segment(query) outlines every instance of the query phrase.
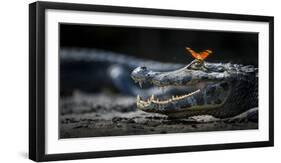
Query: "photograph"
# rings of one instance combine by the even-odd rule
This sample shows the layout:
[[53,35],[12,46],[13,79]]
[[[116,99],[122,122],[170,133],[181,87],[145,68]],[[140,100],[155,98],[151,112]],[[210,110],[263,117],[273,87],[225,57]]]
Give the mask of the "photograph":
[[222,31],[179,28],[92,24],[66,23],[60,22],[59,27],[59,107],[59,139],[96,137],[142,135],[205,132],[224,132],[236,130],[259,130],[258,110],[259,98],[258,84],[259,78],[258,72],[259,32]]

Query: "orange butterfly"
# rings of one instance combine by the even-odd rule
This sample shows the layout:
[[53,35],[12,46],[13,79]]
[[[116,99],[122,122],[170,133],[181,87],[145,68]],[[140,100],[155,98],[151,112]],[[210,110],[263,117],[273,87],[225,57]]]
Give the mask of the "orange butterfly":
[[186,50],[191,53],[192,56],[196,59],[200,61],[202,61],[209,56],[209,55],[213,52],[210,50],[209,49],[202,52],[200,52],[198,53],[191,49],[192,48],[186,47]]

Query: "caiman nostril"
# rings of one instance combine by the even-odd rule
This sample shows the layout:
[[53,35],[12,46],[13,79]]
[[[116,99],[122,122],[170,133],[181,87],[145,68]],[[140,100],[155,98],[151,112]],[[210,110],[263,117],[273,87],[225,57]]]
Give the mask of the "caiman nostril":
[[144,66],[143,66],[139,68],[142,68],[140,69],[146,70],[148,68]]

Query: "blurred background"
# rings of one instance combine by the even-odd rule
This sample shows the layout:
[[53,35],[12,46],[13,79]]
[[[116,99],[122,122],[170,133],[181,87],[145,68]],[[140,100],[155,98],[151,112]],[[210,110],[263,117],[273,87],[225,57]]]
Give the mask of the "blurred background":
[[[229,62],[233,63],[258,66],[258,33],[254,33],[214,31],[188,30],[186,29],[168,29],[140,27],[111,26],[97,25],[73,24],[60,24],[60,60],[60,90],[61,96],[70,95],[76,90],[93,93],[107,92],[120,93],[134,96],[142,91],[137,84],[134,83],[130,77],[131,71],[138,66],[143,66],[143,64],[135,62],[135,64],[129,66],[125,64],[132,64],[134,60],[130,60],[125,57],[140,58],[146,60],[151,60],[159,62],[158,65],[163,65],[163,71],[168,71],[164,63],[180,64],[185,65],[194,59],[190,54],[186,52],[185,47],[189,47],[198,52],[209,49],[214,52],[206,60],[209,62]],[[109,57],[113,53],[120,57]],[[68,59],[71,55],[75,60]],[[156,65],[156,63],[150,63],[151,66]],[[123,55],[123,58],[118,55]]]
[[230,62],[244,64],[251,64],[257,66],[258,62],[258,33],[252,33],[212,31],[191,30],[183,29],[170,29],[135,27],[105,26],[89,25],[60,24],[60,47],[79,47],[101,49],[138,57],[151,59],[164,62],[178,62],[186,64],[193,59],[190,54],[186,55],[185,47],[190,47],[196,51],[202,51],[208,49],[212,50],[213,54],[207,58],[207,61],[226,62]]

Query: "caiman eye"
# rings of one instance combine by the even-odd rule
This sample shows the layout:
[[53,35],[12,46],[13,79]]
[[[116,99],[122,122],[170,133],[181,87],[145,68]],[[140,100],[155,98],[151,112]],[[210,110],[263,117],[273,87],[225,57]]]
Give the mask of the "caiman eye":
[[197,61],[195,61],[192,65],[191,63],[191,68],[194,69],[199,69],[203,66],[203,62]]
[[199,62],[195,62],[194,65],[195,66],[197,67],[203,65]]

